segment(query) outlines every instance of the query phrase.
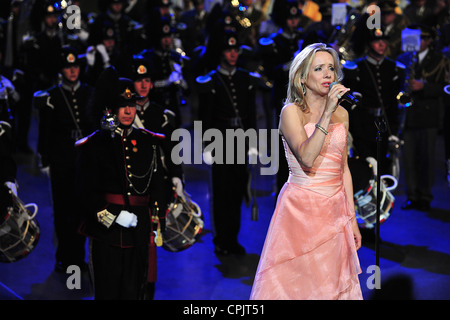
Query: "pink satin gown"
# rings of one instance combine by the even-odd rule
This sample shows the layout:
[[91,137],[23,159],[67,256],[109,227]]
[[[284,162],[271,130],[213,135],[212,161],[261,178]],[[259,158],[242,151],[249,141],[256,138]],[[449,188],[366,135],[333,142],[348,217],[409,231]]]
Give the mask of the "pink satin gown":
[[[347,136],[345,126],[338,123],[329,125],[324,145],[312,168],[301,167],[284,140],[283,141],[290,171],[289,179],[280,192],[264,245],[250,298],[254,300],[353,299],[362,299],[362,295],[358,275],[361,271],[352,232],[352,217],[354,217],[354,208],[349,208],[343,183],[343,173],[344,161],[347,154]],[[307,136],[311,136],[316,127],[312,122],[305,125]]]

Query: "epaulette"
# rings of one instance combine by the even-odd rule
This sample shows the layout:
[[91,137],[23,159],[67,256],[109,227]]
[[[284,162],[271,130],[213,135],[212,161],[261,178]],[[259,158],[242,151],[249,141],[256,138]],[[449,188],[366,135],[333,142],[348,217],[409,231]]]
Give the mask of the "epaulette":
[[139,130],[140,130],[146,134],[150,134],[153,137],[155,137],[162,140],[163,138],[164,140],[166,136],[165,135],[160,133],[156,133],[144,128],[139,128]]
[[406,66],[402,63],[398,61],[396,61],[396,67],[403,69],[406,69]]
[[266,47],[274,44],[274,42],[273,38],[269,37],[263,37],[261,38],[260,38],[258,42],[261,46]]
[[38,90],[40,91],[36,91],[33,95],[34,98],[41,98],[49,96],[49,94],[48,90]]
[[210,92],[214,90],[213,81],[212,82],[212,77],[216,72],[216,70],[213,70],[207,74],[196,78],[196,82],[198,86],[198,92],[201,93]]
[[261,75],[259,73],[253,72],[249,72],[250,78],[250,84],[249,89],[253,89],[251,88],[258,86],[261,82]]
[[39,110],[43,109],[46,107],[50,107],[48,108],[54,109],[54,105],[50,102],[50,96],[51,98],[49,91],[51,89],[46,89],[48,90],[44,90],[36,91],[33,95],[33,103],[36,109]]
[[249,72],[249,75],[254,78],[260,79],[261,77],[261,75],[259,73],[255,72]]
[[164,122],[161,126],[161,127],[165,127],[168,123],[169,124],[174,127],[176,122],[176,114],[172,111],[168,109],[164,109],[164,111],[163,116],[165,121]]
[[443,91],[447,94],[450,94],[450,85],[446,85],[443,90],[445,90]]
[[100,131],[98,130],[95,131],[91,134],[85,137],[80,139],[75,142],[75,147],[78,147],[83,145],[97,133]]
[[196,78],[196,82],[202,85],[203,84],[205,84],[211,81],[212,80],[212,76],[216,71],[214,70],[209,73],[205,75],[199,76]]
[[358,66],[357,65],[354,61],[344,61],[343,65],[342,63],[343,68],[347,69],[348,70],[353,70],[357,69]]
[[3,136],[1,135],[6,134],[7,137],[9,137],[11,136],[11,132],[12,128],[11,124],[5,121],[0,121],[0,136]]

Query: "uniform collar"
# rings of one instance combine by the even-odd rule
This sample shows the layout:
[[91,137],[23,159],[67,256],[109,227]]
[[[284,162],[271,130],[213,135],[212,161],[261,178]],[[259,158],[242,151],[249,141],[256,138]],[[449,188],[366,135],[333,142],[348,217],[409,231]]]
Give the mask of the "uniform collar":
[[61,81],[61,87],[66,90],[69,91],[73,92],[78,90],[80,86],[80,81],[78,81],[72,86],[68,84],[63,81],[62,83]]
[[121,137],[126,136],[128,137],[132,132],[133,131],[133,127],[131,126],[128,128],[123,128],[119,126],[115,129],[115,133],[119,134]]
[[383,62],[384,61],[385,57],[384,57],[380,60],[379,61],[369,55],[367,55],[367,60],[370,64],[375,65],[381,65]]
[[428,53],[429,52],[429,48],[426,49],[422,52],[418,53],[418,63],[421,64]]
[[142,105],[137,104],[137,109],[140,111],[144,111],[149,107],[150,103],[150,99],[149,99]]
[[217,69],[217,71],[226,76],[231,76],[235,74],[237,68],[235,67],[230,71],[224,68],[219,65]]

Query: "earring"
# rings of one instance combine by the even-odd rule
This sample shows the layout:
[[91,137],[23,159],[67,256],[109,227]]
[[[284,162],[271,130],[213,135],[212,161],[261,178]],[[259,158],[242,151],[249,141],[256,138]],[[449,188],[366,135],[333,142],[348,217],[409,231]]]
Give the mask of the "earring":
[[303,84],[301,84],[302,92],[305,97],[306,94],[306,90]]

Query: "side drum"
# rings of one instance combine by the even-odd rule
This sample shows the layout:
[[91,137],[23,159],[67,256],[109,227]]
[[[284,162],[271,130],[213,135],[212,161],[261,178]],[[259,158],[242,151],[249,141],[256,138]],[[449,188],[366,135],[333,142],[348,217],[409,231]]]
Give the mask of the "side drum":
[[[377,202],[377,161],[373,158],[367,158],[366,160],[349,158],[349,167],[352,175],[354,196],[355,210],[357,220],[359,227],[369,229],[374,228],[376,224]],[[397,187],[397,182],[396,178],[390,175],[384,175],[379,178],[381,183],[380,190],[380,224],[386,221],[389,217],[393,209],[395,198],[391,192]]]
[[[0,186],[0,262],[9,263],[18,261],[28,255],[37,245],[40,235],[40,228],[38,222],[34,219],[37,212],[37,205],[33,203],[24,205],[22,201],[16,196],[5,186]],[[29,210],[33,208],[33,213]]]
[[162,234],[163,240],[163,248],[169,251],[174,252],[181,251],[190,247],[195,243],[204,226],[204,223],[202,219],[202,213],[198,204],[191,200],[187,194],[184,195],[184,199],[174,192],[173,199],[168,208],[168,212],[166,218],[166,225],[165,230]]

